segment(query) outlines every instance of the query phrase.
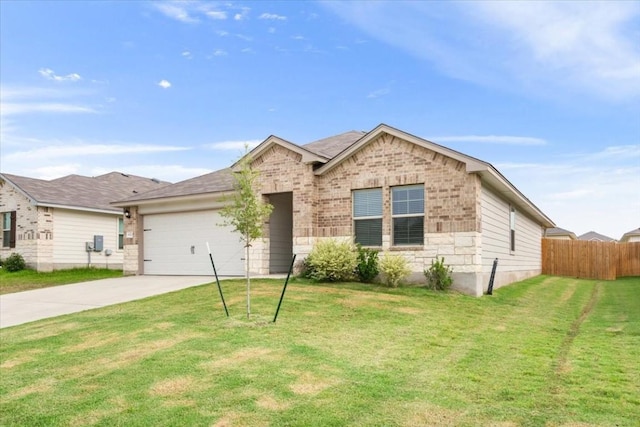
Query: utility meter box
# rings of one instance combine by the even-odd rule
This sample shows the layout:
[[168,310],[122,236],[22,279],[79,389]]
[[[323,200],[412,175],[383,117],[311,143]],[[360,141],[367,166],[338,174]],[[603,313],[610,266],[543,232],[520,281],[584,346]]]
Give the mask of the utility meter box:
[[103,236],[101,235],[94,235],[93,238],[93,246],[94,246],[93,250],[96,252],[101,252],[103,249]]

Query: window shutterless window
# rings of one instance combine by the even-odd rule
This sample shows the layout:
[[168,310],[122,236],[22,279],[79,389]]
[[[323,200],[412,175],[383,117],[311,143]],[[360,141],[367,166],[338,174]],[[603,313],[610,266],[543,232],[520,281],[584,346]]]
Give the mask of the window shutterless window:
[[392,203],[393,239],[393,245],[424,245],[424,185],[411,185],[409,186],[393,187],[391,191]]
[[382,246],[382,189],[376,188],[374,189],[354,190],[352,194],[353,196],[353,213],[355,242],[365,246]]
[[12,211],[10,212],[5,212],[2,214],[3,242],[2,246],[8,248],[15,248],[16,238],[16,211]]
[[118,218],[118,249],[123,249],[124,247],[124,222],[122,218]]

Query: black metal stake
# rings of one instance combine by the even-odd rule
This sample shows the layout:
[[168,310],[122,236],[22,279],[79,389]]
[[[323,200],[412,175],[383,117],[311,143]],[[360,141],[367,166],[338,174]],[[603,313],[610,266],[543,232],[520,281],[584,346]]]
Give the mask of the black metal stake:
[[492,295],[493,288],[495,275],[497,268],[498,262],[498,258],[495,258],[493,265],[487,292],[488,295]]
[[209,246],[208,242],[206,243],[214,273],[216,280],[217,285],[223,306],[227,317],[229,317],[229,314],[227,308],[221,288],[217,273],[213,259]]
[[273,323],[275,323],[283,300],[287,286],[290,276],[294,266],[295,258],[296,260],[296,256],[294,253],[292,260],[288,274],[283,288],[279,302],[277,308],[273,321]]

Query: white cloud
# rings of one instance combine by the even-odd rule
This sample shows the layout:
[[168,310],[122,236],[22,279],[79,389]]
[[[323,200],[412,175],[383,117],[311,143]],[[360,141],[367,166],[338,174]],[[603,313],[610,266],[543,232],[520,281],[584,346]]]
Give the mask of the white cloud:
[[532,137],[497,135],[488,135],[484,136],[476,135],[463,135],[459,136],[444,136],[429,138],[431,140],[435,142],[473,142],[497,144],[518,145],[546,145],[547,143],[544,139]]
[[389,94],[391,89],[385,88],[382,89],[377,90],[370,92],[367,96],[367,98],[372,99],[378,98]]
[[259,16],[259,19],[264,20],[280,20],[282,21],[287,20],[287,17],[281,15],[269,13],[264,13]]
[[276,28],[272,27],[269,27],[268,30],[267,30],[269,34],[273,34],[276,33]]
[[205,15],[211,19],[216,20],[226,20],[227,18],[227,12],[210,10],[205,12]]
[[[321,3],[371,36],[430,62],[448,76],[506,90],[526,93],[532,96],[554,97],[562,100],[579,95],[603,99],[612,102],[640,99],[640,46],[637,42],[638,34],[637,19],[640,15],[640,2],[548,2],[325,2]],[[447,25],[443,26],[443,16],[447,16]]]
[[239,21],[243,20],[247,18],[250,11],[250,8],[246,7],[242,7],[240,13],[236,13],[234,16],[234,20]]
[[256,140],[234,141],[225,141],[208,144],[207,143],[204,147],[208,149],[225,151],[230,150],[243,150],[246,146],[250,149],[254,148],[263,141],[255,139]]
[[168,81],[164,79],[157,83],[158,87],[159,86],[163,88],[163,89],[167,89],[171,87],[173,85]]
[[192,53],[190,51],[186,50],[181,53],[181,56],[187,59],[192,59],[193,57]]
[[52,144],[43,140],[40,144],[47,144],[47,145],[36,148],[13,152],[3,155],[5,162],[32,162],[40,160],[45,160],[65,158],[81,158],[84,156],[107,156],[112,155],[154,153],[184,151],[189,149],[185,147],[130,143],[100,143],[96,144],[67,142],[63,144]]
[[79,105],[60,103],[6,103],[2,102],[0,109],[0,115],[4,116],[7,115],[25,114],[32,113],[94,113],[98,112],[94,108]]
[[189,4],[185,2],[154,2],[150,4],[157,10],[166,16],[177,21],[185,23],[195,23],[199,22],[199,19],[191,15],[188,9]]
[[217,32],[216,30],[216,33],[218,36],[225,37],[229,35],[230,34],[226,31],[222,30],[218,30]]
[[297,35],[290,37],[295,40],[305,40],[305,37],[301,35]]
[[79,74],[75,73],[68,74],[64,76],[54,74],[54,71],[48,68],[44,68],[39,70],[39,74],[48,80],[57,81],[57,82],[70,81],[72,82],[81,80],[82,79]]
[[228,54],[225,50],[221,49],[217,49],[213,52],[213,56],[227,56]]

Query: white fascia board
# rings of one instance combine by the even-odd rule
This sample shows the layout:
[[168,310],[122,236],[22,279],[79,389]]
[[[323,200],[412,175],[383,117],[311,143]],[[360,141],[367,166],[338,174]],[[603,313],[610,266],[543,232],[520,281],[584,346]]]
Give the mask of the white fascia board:
[[68,205],[64,205],[51,203],[45,203],[35,203],[36,206],[45,207],[64,209],[69,210],[86,212],[101,213],[119,216],[122,215],[122,211],[111,210],[95,208],[84,207]]

